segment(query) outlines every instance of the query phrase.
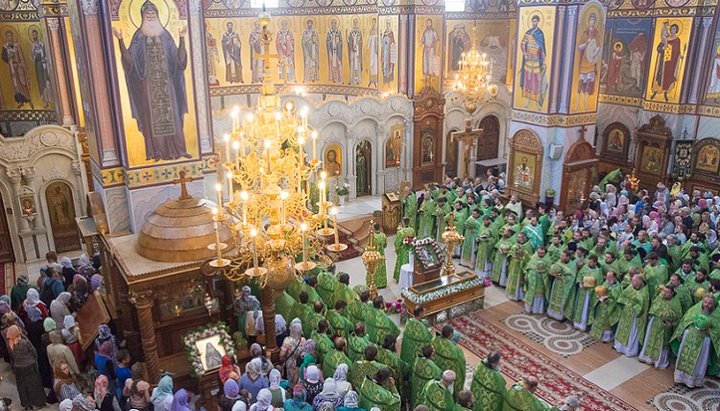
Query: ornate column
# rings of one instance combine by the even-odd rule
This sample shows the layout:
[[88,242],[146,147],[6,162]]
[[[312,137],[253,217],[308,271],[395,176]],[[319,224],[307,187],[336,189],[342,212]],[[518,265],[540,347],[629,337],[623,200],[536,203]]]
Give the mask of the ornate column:
[[[16,168],[9,168],[5,170],[5,172],[12,184],[12,190],[11,196],[17,196],[20,192],[22,184],[22,168],[18,167]],[[31,231],[31,228],[29,220],[25,218],[19,218],[20,229],[20,233],[26,233]],[[35,209],[38,210],[38,206],[37,199],[35,199]],[[11,207],[11,204],[5,204],[6,207]]]
[[158,381],[160,371],[159,362],[152,310],[154,300],[151,290],[139,292],[132,292],[131,299],[136,308],[146,369],[148,373],[149,381]]
[[275,306],[274,290],[267,286],[262,288],[261,298],[262,296],[262,310],[265,333],[265,340],[266,350],[270,353],[271,361],[274,363],[278,363],[280,350],[276,343],[275,320],[276,311]]
[[67,79],[68,79],[66,67],[66,59],[64,58],[61,45],[67,43],[68,39],[60,29],[61,26],[59,17],[49,17],[45,19],[51,41],[52,57],[53,66],[55,69],[55,79],[59,105],[61,121],[63,126],[68,126],[76,124],[73,115],[72,106],[70,102],[70,86]]
[[377,164],[375,168],[376,172],[372,173],[372,178],[376,179],[371,185],[371,186],[375,192],[370,195],[383,194],[385,191],[385,187],[386,179],[385,175],[387,171],[385,168],[385,158],[384,154],[385,148],[385,131],[383,127],[377,124],[376,129],[376,141],[375,156]]

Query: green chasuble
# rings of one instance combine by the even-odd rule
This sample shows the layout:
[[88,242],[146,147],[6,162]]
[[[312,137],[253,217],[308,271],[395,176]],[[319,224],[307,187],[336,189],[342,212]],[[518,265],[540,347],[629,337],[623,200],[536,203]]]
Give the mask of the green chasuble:
[[362,323],[366,322],[370,312],[372,308],[368,303],[363,303],[358,299],[354,299],[348,303],[344,314],[353,324]]
[[544,245],[544,236],[542,228],[540,224],[534,226],[531,224],[529,224],[523,228],[523,232],[527,235],[529,241],[534,251],[538,248]]
[[348,356],[350,360],[354,362],[359,361],[364,359],[364,353],[365,347],[369,345],[370,341],[365,337],[358,337],[354,335],[351,335],[348,340]]
[[286,291],[293,299],[297,300],[299,299],[299,295],[302,290],[302,285],[306,282],[301,278],[295,281],[291,281],[286,290]]
[[377,407],[384,411],[401,411],[401,398],[397,391],[394,387],[384,387],[377,384],[372,379],[366,378],[358,390],[359,397],[359,406],[365,410],[369,410],[373,407]]
[[327,272],[321,272],[317,277],[317,285],[316,290],[326,307],[330,308],[334,307],[334,302],[332,298],[333,295],[339,286],[340,285],[339,281],[335,275]]
[[[457,232],[461,234],[465,232],[465,222],[469,216],[469,211],[467,208],[463,208],[461,211],[454,210],[454,222]],[[450,218],[450,213],[444,217],[446,225]]]
[[525,248],[521,244],[517,243],[512,246],[507,270],[508,280],[506,286],[506,294],[508,298],[515,301],[519,301],[521,296],[522,284],[523,279],[524,281],[525,267],[530,258],[530,254],[526,252]]
[[708,293],[710,288],[710,283],[706,278],[703,282],[698,282],[696,276],[689,279],[685,284],[692,299],[692,305],[702,300],[696,297],[697,290],[701,288],[705,290],[705,293]]
[[672,266],[674,269],[678,269],[681,267],[682,259],[686,251],[685,248],[680,245],[672,245],[667,247],[667,251],[668,255],[672,261]]
[[418,357],[414,362],[411,372],[410,387],[410,409],[413,410],[419,403],[423,390],[429,381],[440,379],[443,371],[430,359],[422,357]]
[[694,304],[693,297],[690,293],[687,284],[681,284],[675,289],[676,293],[675,299],[677,299],[680,304],[681,308],[683,314],[688,311],[693,304]]
[[327,334],[322,334],[314,330],[311,334],[311,338],[315,343],[319,361],[322,361],[328,353],[335,350],[333,342]]
[[[703,314],[701,301],[695,305],[683,316],[671,338],[670,345],[674,354],[678,357],[675,369],[689,375],[692,374],[696,366],[704,339],[708,335],[711,341],[711,346],[706,375],[716,376],[720,375],[720,333],[720,309],[716,308],[710,317]],[[684,339],[683,351],[679,353],[679,348]]]
[[454,385],[454,392],[458,393],[463,389],[466,373],[466,363],[463,351],[452,341],[440,336],[434,338],[432,345],[435,350],[433,360],[443,371],[448,370],[453,370],[456,374],[456,379]]
[[296,318],[300,319],[304,323],[305,319],[309,319],[313,313],[313,308],[309,305],[300,303],[298,300],[293,306],[288,317],[291,321]]
[[421,404],[427,405],[430,411],[452,411],[455,405],[453,395],[438,380],[430,380],[425,386],[423,390]]
[[336,368],[342,363],[346,364],[349,368],[352,363],[345,353],[334,349],[327,353],[323,360],[322,365],[322,369],[323,375],[327,376],[334,375]]
[[465,238],[462,245],[461,258],[461,264],[468,267],[475,267],[475,262],[473,259],[476,247],[477,234],[482,225],[480,221],[471,215],[466,220],[464,224],[465,228],[464,234]]
[[397,231],[394,244],[397,257],[393,275],[394,280],[398,282],[402,265],[409,263],[409,255],[412,245],[408,244],[404,244],[404,240],[410,237],[414,237],[415,233],[413,227],[404,227]]
[[619,297],[622,292],[622,288],[618,282],[609,285],[606,280],[603,284],[608,290],[606,299],[602,300],[597,299],[592,314],[589,319],[589,325],[592,325],[590,334],[595,338],[601,340],[605,331],[612,329],[619,320],[620,311],[621,307],[617,303]]
[[567,317],[572,315],[572,310],[573,299],[571,298],[574,291],[576,274],[574,261],[564,264],[558,261],[551,266],[550,270],[550,274],[554,279],[551,286],[548,287],[548,294],[545,296],[548,301],[547,315],[552,318],[562,322]]
[[[375,287],[378,289],[382,289],[387,287],[387,268],[386,261],[382,260],[378,265],[374,277]],[[383,256],[385,255],[385,249],[387,246],[387,236],[383,233],[373,233],[373,241],[377,251]],[[370,276],[366,276],[366,285],[369,285]]]
[[666,266],[659,263],[654,266],[647,264],[644,269],[650,300],[654,302],[654,300],[658,294],[658,287],[667,283],[669,276],[667,266]]
[[434,230],[433,232],[436,207],[435,202],[431,199],[425,199],[422,204],[419,211],[419,223],[417,232],[419,239],[424,239],[428,237],[434,237]]
[[292,321],[291,313],[296,300],[291,297],[287,292],[284,292],[275,298],[276,313],[281,315],[287,321]]
[[541,258],[535,253],[530,259],[525,267],[524,280],[524,288],[525,292],[524,301],[526,305],[526,310],[532,308],[535,298],[544,298],[546,294],[546,289],[549,284],[547,273],[549,265],[548,261],[550,261],[547,254]]
[[506,389],[506,381],[500,372],[488,366],[486,360],[483,360],[474,370],[473,378],[471,388],[475,401],[474,411],[502,411]]
[[366,318],[365,322],[368,334],[368,339],[372,342],[374,342],[381,345],[387,335],[391,335],[398,337],[400,333],[396,325],[384,311],[371,307]]
[[428,327],[423,321],[411,318],[407,320],[403,334],[401,346],[401,360],[408,364],[413,364],[415,360],[420,354],[423,346],[430,344],[432,344],[433,336]]
[[579,271],[576,277],[576,282],[577,286],[573,317],[573,322],[575,327],[585,331],[587,328],[591,310],[595,303],[596,299],[594,290],[594,286],[587,288],[583,287],[585,277],[593,277],[596,285],[601,284],[604,280],[602,272],[599,266],[592,268],[586,264]]
[[392,370],[392,375],[396,383],[398,389],[402,389],[405,373],[408,372],[408,367],[400,358],[397,354],[383,347],[378,347],[377,361],[383,364]]
[[624,278],[623,278],[628,271],[630,267],[642,267],[642,261],[639,256],[640,255],[636,255],[628,261],[624,255],[621,258],[617,259],[615,263],[618,268],[620,272],[618,278],[624,281]]
[[558,261],[560,258],[560,254],[565,250],[565,246],[561,243],[557,245],[556,245],[552,243],[547,246],[546,253],[546,254],[549,258],[549,261]]
[[417,197],[414,192],[410,192],[408,196],[402,201],[403,205],[403,217],[410,219],[410,225],[413,229],[417,229]]
[[487,276],[486,271],[486,266],[488,269],[492,262],[492,253],[494,241],[490,227],[483,224],[479,228],[477,232],[477,240],[478,238],[477,246],[475,271],[484,275],[482,276]]
[[548,404],[538,398],[532,393],[524,388],[521,383],[517,383],[507,390],[504,404],[503,411],[537,411],[550,410],[551,408]]
[[[304,282],[301,285],[301,291],[305,291],[308,295],[308,303],[311,307],[312,306],[317,302],[319,301],[324,303],[322,299],[315,288],[312,287],[308,284]],[[299,296],[298,299],[299,301]]]
[[445,205],[441,207],[438,203],[438,205],[435,212],[437,225],[436,236],[435,234],[436,241],[440,242],[442,234],[446,227],[447,222],[444,218],[453,210],[449,203],[445,203]]
[[363,360],[354,362],[349,368],[347,377],[347,381],[351,383],[353,387],[360,387],[366,378],[374,378],[376,374],[380,369],[385,368],[384,365],[376,361],[369,361]]
[[328,310],[326,314],[326,318],[334,332],[345,338],[347,338],[352,333],[354,326],[350,320],[349,320],[337,311],[333,309],[334,310]]
[[319,322],[324,319],[324,316],[325,315],[313,312],[310,315],[304,318],[301,318],[302,322],[303,335],[307,336],[311,335],[317,328]]
[[461,405],[456,403],[454,409],[453,407],[453,411],[472,411],[474,410],[461,406]]
[[345,301],[349,306],[352,301],[359,301],[359,297],[357,293],[351,288],[347,285],[340,283],[338,287],[333,295],[332,299],[332,303],[329,308],[334,308],[336,302],[340,300]]
[[647,330],[643,348],[644,355],[648,357],[654,362],[658,360],[661,354],[662,349],[668,346],[670,338],[676,325],[682,317],[682,310],[679,299],[675,298],[667,300],[660,296],[653,301],[649,310],[649,314],[651,319]]
[[[492,281],[499,284],[504,270],[506,277],[507,275],[507,268],[510,258],[510,249],[515,241],[511,238],[507,238],[501,237],[494,245],[495,250],[494,254],[491,278]],[[505,283],[500,284],[504,287]]]
[[615,339],[625,346],[628,342],[633,321],[636,317],[636,324],[638,337],[638,341],[642,343],[645,334],[649,304],[649,294],[646,285],[637,290],[631,285],[627,285],[619,297],[618,302],[622,307]]

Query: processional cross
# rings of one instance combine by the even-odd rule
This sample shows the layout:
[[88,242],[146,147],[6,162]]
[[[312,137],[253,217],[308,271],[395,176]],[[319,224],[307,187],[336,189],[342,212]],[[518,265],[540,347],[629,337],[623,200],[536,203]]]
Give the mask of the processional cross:
[[458,177],[465,177],[469,172],[470,164],[473,159],[473,154],[476,143],[484,134],[482,128],[476,129],[472,129],[471,120],[467,119],[465,122],[465,130],[451,133],[451,142],[458,140],[464,144],[464,156],[460,172],[458,173]]
[[184,200],[191,199],[192,197],[187,190],[186,184],[193,181],[192,177],[186,177],[187,174],[185,170],[181,170],[179,173],[180,178],[172,180],[172,184],[181,184],[181,192],[179,200]]

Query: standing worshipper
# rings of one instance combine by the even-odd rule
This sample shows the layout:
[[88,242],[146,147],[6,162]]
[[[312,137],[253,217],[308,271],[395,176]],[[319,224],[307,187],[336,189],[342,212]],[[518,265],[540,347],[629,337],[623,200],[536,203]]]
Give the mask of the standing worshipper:
[[435,202],[432,198],[428,189],[422,194],[423,200],[418,211],[419,217],[419,223],[417,232],[419,240],[434,236],[434,223],[436,207]]
[[306,402],[313,404],[316,396],[322,391],[323,387],[323,381],[321,381],[321,377],[319,369],[314,365],[310,365],[305,371],[305,375],[303,381],[302,379],[302,384],[306,392]]
[[257,401],[250,406],[250,411],[272,411],[275,409],[272,405],[272,395],[268,389],[262,389],[258,394]]
[[65,316],[73,314],[71,313],[69,306],[72,298],[72,294],[68,292],[62,292],[59,296],[52,301],[50,305],[50,314],[52,318],[55,322],[58,330],[62,330]]
[[448,222],[445,218],[452,210],[452,208],[448,202],[446,197],[444,195],[437,198],[436,203],[435,217],[436,225],[435,238],[437,242],[442,242],[442,235],[446,228]]
[[511,247],[511,256],[507,271],[508,271],[508,278],[506,286],[506,295],[508,299],[515,301],[522,301],[524,298],[523,282],[525,275],[525,268],[531,258],[528,252],[519,242]]
[[44,406],[46,397],[37,363],[37,352],[32,344],[22,333],[21,329],[16,325],[12,325],[7,330],[6,335],[6,339],[10,356],[12,369],[15,375],[16,382],[16,386],[22,407],[27,409]]
[[647,254],[646,260],[648,261],[644,268],[645,276],[649,293],[650,299],[652,302],[657,295],[659,286],[667,283],[669,276],[667,266],[666,264],[660,264],[659,257],[654,251]]
[[256,336],[255,319],[261,312],[261,305],[257,297],[253,296],[249,286],[243,286],[241,292],[240,296],[233,301],[233,310],[238,322],[238,329],[248,337],[253,337],[252,340]]
[[394,242],[395,250],[397,257],[393,275],[394,280],[398,283],[402,265],[409,263],[409,257],[412,246],[409,242],[406,244],[406,239],[411,239],[415,237],[415,231],[410,225],[410,221],[408,217],[403,217],[402,226],[397,232]]
[[87,279],[90,280],[97,272],[90,259],[86,253],[83,253],[79,258],[78,263],[78,267],[77,271]]
[[407,218],[410,222],[410,228],[411,226],[416,233],[417,231],[417,223],[418,199],[416,193],[409,188],[409,185],[404,194],[404,198],[402,199],[403,213],[403,218]]
[[614,346],[615,350],[629,357],[637,356],[639,351],[639,342],[644,340],[649,304],[649,294],[645,284],[644,278],[639,274],[635,274],[631,280],[631,284],[624,289],[618,300],[622,307],[622,309],[616,334]]
[[618,322],[621,308],[617,303],[622,290],[620,283],[617,278],[617,274],[613,271],[609,271],[606,275],[606,279],[602,286],[595,287],[596,301],[589,324],[592,325],[590,335],[604,343],[608,343],[614,341],[614,326]]
[[477,243],[477,236],[479,229],[480,231],[481,224],[479,220],[480,212],[478,209],[473,209],[470,217],[468,217],[464,223],[464,232],[463,234],[465,238],[462,245],[460,265],[470,268],[474,268],[475,264]]
[[418,305],[414,308],[413,315],[414,317],[407,320],[402,338],[400,359],[408,365],[412,365],[418,357],[423,347],[427,345],[432,344],[433,336],[429,329],[427,322],[424,318],[424,306]]
[[371,345],[366,333],[366,327],[364,323],[358,322],[355,327],[353,333],[348,340],[348,356],[351,362],[361,361],[364,357],[365,350]]
[[447,370],[443,372],[440,380],[432,380],[427,383],[422,392],[422,398],[419,402],[422,404],[427,405],[430,411],[444,411],[451,410],[455,407],[455,402],[453,398],[453,394],[454,386],[457,386],[457,376],[455,372],[451,370]]
[[[526,313],[531,314],[541,314],[545,313],[545,298],[547,287],[549,281],[547,271],[547,264],[543,261],[539,261],[532,267],[528,267],[525,271],[525,286],[524,307]],[[538,251],[543,250],[543,248],[539,248]]]
[[675,326],[682,317],[682,309],[679,299],[675,299],[675,289],[665,286],[662,290],[660,296],[654,300],[648,312],[649,316],[647,328],[639,357],[640,361],[654,366],[657,369],[667,368],[669,364],[669,341]]
[[127,406],[139,410],[145,410],[150,403],[150,384],[143,379],[145,374],[145,369],[142,363],[137,362],[131,366],[131,378],[126,380],[123,390],[123,396],[127,397]]
[[47,355],[46,348],[42,341],[42,336],[45,332],[44,327],[44,320],[49,316],[49,311],[45,304],[40,300],[38,292],[34,288],[30,288],[27,293],[27,297],[19,309],[19,315],[23,320],[27,333],[27,337],[34,347],[37,354],[37,362],[44,387],[48,388],[52,388],[52,372]]
[[704,386],[703,381],[708,370],[717,370],[720,351],[720,312],[716,308],[717,303],[713,295],[706,295],[701,302],[692,307],[683,317],[676,329],[671,339],[671,346],[677,357],[674,374],[674,380],[676,384],[684,384],[691,388]]
[[337,337],[334,342],[334,350],[331,350],[325,357],[322,362],[322,370],[324,375],[329,375],[336,374],[340,369],[340,367],[345,366],[345,379],[347,372],[347,367],[352,363],[346,353],[347,347],[347,340],[343,337]]
[[491,275],[491,280],[502,287],[507,286],[507,269],[511,256],[508,254],[514,241],[512,238],[514,231],[509,227],[504,229],[502,237],[494,244],[495,249]]
[[[385,256],[385,249],[387,246],[387,235],[381,232],[379,223],[375,223],[373,227],[373,242],[377,250],[381,256]],[[387,266],[384,258],[377,267],[374,277],[375,281],[375,287],[379,290],[387,287]],[[369,281],[369,275],[366,280]]]
[[401,398],[396,388],[396,385],[392,378],[390,369],[383,368],[376,373],[373,378],[369,378],[365,379],[359,389],[360,403],[364,408],[368,408],[377,406],[386,411],[401,411]]
[[185,389],[181,389],[174,394],[172,403],[170,409],[172,411],[191,411],[189,401],[189,394]]
[[28,277],[25,275],[20,275],[17,280],[11,291],[11,307],[13,311],[17,311],[25,299],[27,295],[27,291],[31,288]]
[[577,288],[575,301],[574,305],[573,322],[574,327],[579,330],[584,331],[588,330],[588,321],[590,316],[590,312],[595,303],[595,292],[594,288],[603,281],[602,271],[598,264],[598,258],[595,254],[587,257],[587,264],[580,268],[576,277]]
[[523,382],[514,384],[511,388],[508,389],[505,398],[505,410],[522,411],[535,411],[550,410],[551,408],[548,404],[541,400],[535,395],[538,385],[538,380],[534,377],[526,377]]
[[49,333],[50,343],[47,348],[47,353],[50,365],[54,369],[59,363],[64,362],[68,364],[73,374],[78,375],[80,374],[78,366],[73,354],[69,347],[66,346],[63,342],[61,333],[58,331],[53,331]]
[[[103,375],[101,375],[96,378],[94,386],[93,397],[96,404],[96,409],[100,411],[120,411],[121,409],[117,400],[109,388],[109,381],[107,377]],[[156,408],[154,410],[160,411],[160,409]]]
[[[347,380],[347,375],[349,371],[349,365],[346,363],[342,363],[337,366],[333,375],[333,379],[336,385],[336,389],[339,394],[343,399],[352,388],[352,384]],[[329,373],[325,375],[330,375]]]
[[105,341],[95,354],[95,366],[99,375],[103,375],[107,377],[109,382],[111,392],[115,392],[117,388],[114,359],[112,357],[112,346],[110,341]]
[[463,351],[453,339],[455,331],[451,325],[445,325],[442,329],[441,336],[436,336],[431,344],[435,350],[435,354],[432,358],[441,369],[454,371],[456,377],[454,386],[455,388],[454,392],[458,392],[463,388],[466,374],[466,363]]
[[258,393],[269,386],[268,380],[262,375],[262,360],[255,358],[246,364],[246,372],[241,376],[239,384],[240,390],[245,390],[251,395],[250,404],[253,404],[257,399]]
[[223,385],[223,391],[218,401],[218,405],[221,411],[232,411],[233,406],[236,402],[241,400],[239,394],[239,387],[236,381],[232,379],[228,379]]
[[477,275],[483,278],[489,278],[492,271],[492,252],[494,239],[492,233],[490,217],[486,215],[482,217],[483,222],[477,232],[477,245],[475,271]]
[[64,256],[66,257],[62,257],[60,263],[62,267],[62,271],[61,274],[65,284],[66,288],[73,283],[74,276],[78,273],[73,266],[71,258]]
[[66,315],[63,321],[63,328],[61,331],[65,344],[71,349],[78,364],[83,364],[85,360],[85,355],[80,340],[79,341],[80,335],[79,328],[73,316],[71,315]]
[[269,386],[268,388],[272,395],[272,406],[281,409],[286,399],[286,394],[285,390],[280,385],[282,379],[281,374],[276,368],[270,371],[268,378]]
[[303,387],[297,384],[292,391],[292,398],[285,401],[283,405],[284,411],[313,411],[313,407],[306,402],[306,393]]
[[537,250],[538,247],[544,246],[544,236],[543,227],[539,223],[538,218],[535,214],[530,217],[530,224],[524,227],[523,231],[528,238],[533,250]]
[[398,336],[400,332],[397,326],[386,313],[386,306],[382,296],[378,296],[373,301],[373,309],[371,309],[367,318],[366,319],[366,325],[368,332],[368,336],[369,340],[377,344],[381,344],[387,335]]
[[345,396],[343,400],[343,405],[337,408],[336,411],[365,411],[365,409],[359,407],[359,397],[357,391],[349,391]]
[[152,391],[151,401],[154,407],[154,411],[170,411],[173,400],[173,378],[169,375],[165,375],[160,380],[157,387]]
[[547,316],[558,321],[564,321],[566,315],[570,315],[571,310],[567,309],[570,300],[570,295],[574,288],[575,284],[575,264],[571,264],[571,258],[574,253],[570,250],[567,250],[561,254],[560,261],[553,264],[550,269],[550,274],[554,279],[549,290],[549,298],[547,312]]
[[339,407],[342,403],[342,397],[338,393],[336,388],[336,384],[333,378],[326,378],[323,384],[323,388],[321,392],[317,394],[313,401],[313,406],[315,409],[319,409],[321,405],[327,402],[332,403],[334,408]]
[[412,410],[422,399],[422,394],[424,389],[428,383],[433,380],[439,380],[442,375],[442,370],[432,359],[434,352],[432,345],[428,344],[421,348],[421,351],[412,365],[412,375],[410,379],[410,394],[408,402]]
[[488,355],[475,369],[471,386],[471,390],[475,398],[475,404],[474,411],[502,411],[506,392],[506,381],[499,370],[499,365],[501,358],[501,353],[492,350]]
[[117,358],[118,346],[117,347],[116,339],[111,330],[109,326],[105,324],[101,324],[98,328],[98,335],[95,340],[95,346],[98,350],[104,342],[110,342],[112,350],[112,358],[115,359]]

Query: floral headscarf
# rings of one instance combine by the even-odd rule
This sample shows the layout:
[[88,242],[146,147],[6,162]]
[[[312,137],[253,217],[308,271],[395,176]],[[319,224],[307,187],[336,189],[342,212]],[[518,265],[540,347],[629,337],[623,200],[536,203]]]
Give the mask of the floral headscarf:
[[357,408],[359,403],[359,398],[357,392],[356,392],[352,390],[347,392],[344,398],[344,402],[343,405],[348,408]]
[[281,381],[281,373],[276,369],[274,369],[270,371],[269,376],[269,388],[275,390],[280,388],[279,385]]
[[39,321],[43,319],[42,317],[42,313],[37,306],[43,303],[40,300],[38,290],[31,288],[27,290],[26,299],[23,304],[25,311],[28,315],[31,322]]
[[347,381],[348,365],[344,363],[340,363],[342,364],[339,364],[335,371],[333,378],[336,382]]

